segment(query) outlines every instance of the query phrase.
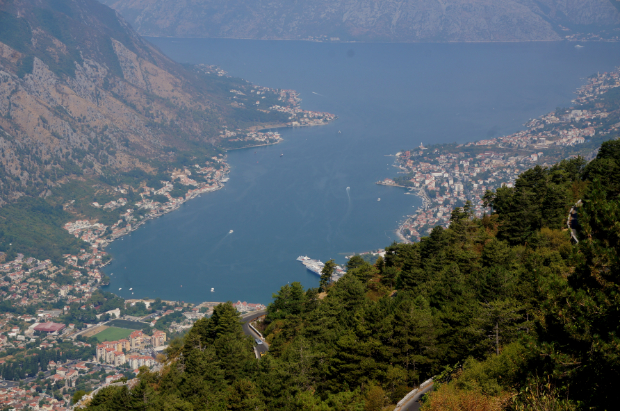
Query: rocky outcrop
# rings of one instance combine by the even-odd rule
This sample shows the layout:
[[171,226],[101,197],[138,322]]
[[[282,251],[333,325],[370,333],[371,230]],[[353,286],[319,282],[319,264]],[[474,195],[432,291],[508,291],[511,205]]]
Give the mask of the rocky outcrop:
[[565,30],[591,29],[593,25],[620,27],[620,5],[614,6],[613,0],[308,0],[303,2],[279,0],[101,0],[123,14],[143,36],[250,38],[255,39],[309,39],[413,42],[418,41],[516,41],[559,40],[566,36]]
[[174,161],[174,153],[200,146],[206,147],[219,141],[221,131],[231,122],[236,126],[227,97],[209,84],[206,78],[173,62],[151,45],[140,38],[116,12],[94,0],[15,0],[6,2],[0,2],[0,204],[23,195],[42,195],[69,175],[112,174],[138,167],[149,170],[151,160]]

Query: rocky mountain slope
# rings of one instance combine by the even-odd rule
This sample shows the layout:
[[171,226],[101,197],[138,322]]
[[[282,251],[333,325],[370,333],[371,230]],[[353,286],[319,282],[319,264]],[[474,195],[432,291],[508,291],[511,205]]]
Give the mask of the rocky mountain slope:
[[125,16],[140,34],[149,36],[251,38],[256,39],[302,39],[412,42],[413,41],[514,41],[559,40],[571,35],[605,29],[617,36],[619,32],[614,30],[620,27],[620,2],[615,0],[308,0],[304,2],[277,0],[101,0]]
[[223,78],[174,63],[154,47],[140,38],[115,11],[94,0],[0,0],[0,205],[24,195],[36,196],[49,194],[51,188],[71,176],[110,175],[137,168],[152,172],[159,162],[174,162],[183,152],[215,152],[212,144],[217,144],[225,127],[250,126],[260,121],[260,116],[245,115],[243,122],[238,121],[240,109],[231,107],[228,99],[229,88]]

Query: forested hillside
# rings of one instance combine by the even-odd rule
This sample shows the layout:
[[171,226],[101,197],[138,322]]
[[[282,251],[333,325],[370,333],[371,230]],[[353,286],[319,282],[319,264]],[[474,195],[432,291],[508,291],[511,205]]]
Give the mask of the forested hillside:
[[[225,138],[239,133],[244,147],[256,143],[244,135],[250,128],[287,122],[290,115],[267,108],[276,105],[288,106],[278,90],[260,88],[264,107],[259,110],[255,102],[245,104],[257,87],[244,80],[225,75],[221,70],[204,66],[183,66],[171,60],[142,38],[113,10],[95,0],[0,0],[0,208],[0,251],[11,254],[20,253],[58,260],[63,253],[75,253],[86,245],[67,233],[61,226],[73,218],[104,219],[91,204],[103,195],[109,202],[120,185],[125,185],[129,198],[141,199],[139,192],[147,182],[153,187],[170,180],[172,171],[197,165],[219,167],[212,159],[232,144]],[[79,210],[73,206],[76,201],[89,205]]]
[[[620,140],[605,142],[594,160],[587,165],[580,157],[564,161],[548,169],[537,167],[521,175],[513,188],[503,188],[485,197],[493,213],[474,219],[468,207],[453,210],[449,229],[436,228],[418,243],[390,245],[384,258],[371,265],[356,257],[350,259],[347,274],[335,284],[325,284],[319,289],[304,290],[299,283],[284,286],[276,293],[263,326],[271,350],[260,361],[254,358],[251,339],[243,336],[238,316],[230,303],[218,306],[211,318],[200,320],[183,340],[172,343],[159,371],[143,370],[131,384],[105,388],[83,405],[92,410],[184,409],[275,410],[381,410],[392,405],[423,380],[435,375],[436,389],[424,405],[425,410],[470,409],[496,409],[533,410],[612,409],[616,406],[615,378],[620,370],[618,329],[620,325],[618,288],[620,281]],[[566,218],[574,206],[570,223],[576,238],[572,241]]]
[[[0,206],[23,196],[50,196],[53,187],[75,178],[117,174],[138,168],[151,174],[188,161],[199,162],[216,154],[225,129],[244,130],[251,126],[286,121],[289,116],[234,101],[230,89],[245,90],[248,95],[253,86],[244,80],[232,78],[204,67],[183,66],[172,61],[143,39],[113,10],[94,0],[0,0]],[[277,101],[279,94],[267,93],[270,102]]]

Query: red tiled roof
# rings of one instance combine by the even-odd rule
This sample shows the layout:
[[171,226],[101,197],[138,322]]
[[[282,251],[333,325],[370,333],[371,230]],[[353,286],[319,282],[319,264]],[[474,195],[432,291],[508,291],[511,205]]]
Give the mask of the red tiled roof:
[[35,327],[34,328],[35,331],[50,332],[56,332],[61,330],[65,328],[65,325],[51,322],[47,322],[49,323],[44,323],[40,324]]

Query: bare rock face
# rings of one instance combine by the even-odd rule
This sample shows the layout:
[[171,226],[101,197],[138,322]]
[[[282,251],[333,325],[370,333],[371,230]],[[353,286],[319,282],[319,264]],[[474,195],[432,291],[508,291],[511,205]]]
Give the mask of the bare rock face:
[[148,36],[251,38],[256,39],[305,39],[412,42],[417,41],[549,41],[563,38],[565,26],[620,26],[620,4],[615,6],[612,0],[327,0],[288,1],[281,0],[101,0],[125,16],[140,34]]
[[0,1],[0,204],[25,194],[38,196],[69,175],[114,173],[138,167],[148,169],[144,159],[169,158],[169,152],[195,144],[209,144],[215,142],[222,127],[226,125],[230,109],[219,103],[218,97],[207,92],[203,79],[170,60],[149,44],[142,40],[116,12],[94,0],[16,0],[8,2]]

